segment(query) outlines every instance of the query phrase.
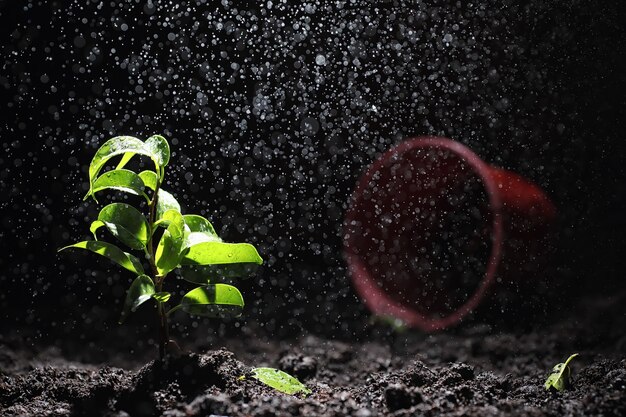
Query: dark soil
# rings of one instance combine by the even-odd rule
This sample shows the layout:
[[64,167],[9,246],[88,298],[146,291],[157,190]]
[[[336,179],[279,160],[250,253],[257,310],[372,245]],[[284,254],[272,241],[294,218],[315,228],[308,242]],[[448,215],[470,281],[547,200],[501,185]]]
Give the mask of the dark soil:
[[[396,332],[370,325],[371,341],[350,343],[308,335],[292,341],[263,340],[252,334],[214,344],[224,346],[212,350],[181,354],[162,363],[145,359],[147,355],[116,356],[110,361],[123,366],[96,365],[83,358],[81,363],[70,361],[71,349],[25,347],[15,338],[0,338],[0,415],[5,416],[263,416],[395,416],[434,415],[467,416],[515,415],[626,416],[626,346],[624,301],[623,297],[591,304],[579,312],[584,320],[562,320],[557,324],[522,334],[494,329],[484,325],[467,325],[452,332],[428,335],[411,331]],[[296,376],[314,392],[306,397],[281,394],[250,377],[250,369],[257,366],[277,367]],[[550,368],[575,351],[581,354],[572,364],[573,374],[570,388],[562,393],[546,391],[543,385]]]

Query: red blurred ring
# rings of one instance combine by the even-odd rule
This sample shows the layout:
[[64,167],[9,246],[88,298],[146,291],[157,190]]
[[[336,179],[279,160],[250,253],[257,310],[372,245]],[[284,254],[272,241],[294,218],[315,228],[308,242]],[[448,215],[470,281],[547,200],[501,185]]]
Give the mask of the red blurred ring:
[[[433,331],[446,328],[457,323],[479,305],[493,284],[501,257],[503,233],[502,216],[502,200],[498,189],[498,185],[491,174],[491,168],[466,146],[458,142],[442,137],[417,137],[408,140],[390,149],[374,162],[361,177],[352,195],[352,202],[346,214],[343,226],[344,238],[344,254],[355,289],[372,312],[379,315],[388,315],[402,320],[406,325],[428,331]],[[362,214],[356,212],[354,203],[360,200],[364,191],[375,174],[391,160],[402,163],[402,154],[424,148],[446,149],[452,152],[469,165],[481,179],[487,192],[492,218],[491,240],[492,246],[484,277],[473,295],[463,304],[450,314],[441,318],[432,318],[407,308],[387,295],[376,283],[363,260],[351,250],[352,244],[348,230],[352,221],[357,220]]]

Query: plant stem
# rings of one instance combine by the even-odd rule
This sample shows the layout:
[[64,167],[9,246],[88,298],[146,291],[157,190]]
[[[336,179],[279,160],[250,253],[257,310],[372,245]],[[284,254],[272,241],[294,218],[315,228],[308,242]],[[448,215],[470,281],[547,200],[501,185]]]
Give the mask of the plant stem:
[[[163,283],[165,276],[159,274],[156,264],[154,247],[153,244],[153,236],[156,213],[156,208],[158,200],[158,194],[162,179],[162,176],[157,182],[152,200],[150,201],[149,208],[149,218],[150,232],[147,244],[147,249],[149,260],[152,270],[156,287],[156,292],[161,292]],[[162,302],[157,302],[157,314],[159,333],[159,359],[163,361],[165,354],[165,347],[169,339],[167,316]]]
[[[165,348],[169,340],[169,336],[168,321],[164,306],[164,303],[158,302],[158,306],[157,310],[159,322],[159,356],[162,361],[165,354]],[[157,275],[156,278],[156,292],[162,292],[162,286],[165,276]]]

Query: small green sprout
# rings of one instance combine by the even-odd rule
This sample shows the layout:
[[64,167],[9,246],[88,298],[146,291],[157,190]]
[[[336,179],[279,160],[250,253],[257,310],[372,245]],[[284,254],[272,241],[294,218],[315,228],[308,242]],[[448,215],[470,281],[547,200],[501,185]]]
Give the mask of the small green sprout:
[[374,325],[379,324],[386,327],[390,328],[393,332],[398,333],[404,333],[408,328],[405,322],[400,319],[390,315],[380,314],[375,314],[370,317],[370,324]]
[[569,367],[569,363],[579,354],[577,353],[570,355],[568,359],[563,363],[559,363],[555,365],[551,373],[548,377],[544,385],[547,391],[552,388],[558,391],[562,391],[569,386],[569,381],[571,374],[571,370]]
[[[219,282],[224,279],[241,278],[252,274],[263,261],[254,246],[244,243],[224,243],[208,220],[195,214],[182,214],[181,207],[174,196],[162,188],[166,168],[170,159],[170,149],[166,139],[159,135],[153,135],[145,141],[129,136],[118,136],[107,141],[98,149],[89,166],[89,178],[90,188],[84,199],[91,197],[96,201],[95,194],[107,190],[120,191],[140,197],[136,206],[118,202],[106,205],[89,228],[95,239],[80,242],[64,247],[58,251],[73,248],[84,249],[105,257],[134,274],[135,278],[127,292],[120,323],[140,306],[153,299],[156,303],[159,326],[159,358],[164,359],[165,348],[169,343],[168,317],[179,309],[189,314],[208,317],[240,316],[244,306],[243,298],[237,287]],[[186,293],[178,305],[167,308],[172,294],[162,290],[166,277],[175,270],[184,280],[200,286]],[[144,263],[134,255],[126,252],[114,245],[98,239],[98,233],[102,228],[131,250],[143,252],[148,268],[144,270]],[[150,158],[154,164],[154,170],[148,170],[137,173],[123,168],[137,154]],[[115,168],[99,174],[108,162],[116,156],[122,157]]]
[[[252,369],[252,377],[267,385],[283,393],[289,394],[291,395],[301,393],[308,396],[312,391],[299,381],[299,380],[285,372],[272,368],[260,367]],[[244,380],[244,377],[239,378]]]

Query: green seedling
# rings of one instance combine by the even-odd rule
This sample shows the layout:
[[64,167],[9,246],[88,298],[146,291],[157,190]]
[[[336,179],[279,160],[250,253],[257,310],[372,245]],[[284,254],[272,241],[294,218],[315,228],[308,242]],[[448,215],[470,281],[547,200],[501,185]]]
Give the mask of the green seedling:
[[269,386],[281,392],[292,395],[300,393],[306,395],[310,394],[311,390],[309,389],[297,379],[287,373],[273,368],[261,367],[252,369],[252,377]]
[[[92,198],[96,201],[96,194],[109,190],[128,193],[139,197],[137,206],[118,202],[106,205],[89,227],[95,239],[80,242],[64,247],[59,251],[72,248],[87,250],[105,257],[137,276],[128,289],[121,316],[120,323],[132,312],[145,303],[152,301],[156,304],[159,326],[159,358],[164,359],[166,346],[169,342],[168,317],[179,309],[189,314],[208,317],[236,317],[241,315],[244,305],[243,297],[236,287],[220,282],[224,279],[243,278],[254,272],[262,260],[254,246],[246,243],[225,243],[217,234],[212,224],[206,218],[192,214],[182,214],[180,205],[172,194],[163,189],[165,170],[170,158],[169,144],[162,136],[154,135],[145,141],[129,136],[121,136],[110,139],[99,148],[89,165],[89,180],[90,188],[84,199]],[[163,290],[166,277],[175,270],[181,278],[198,286],[185,294],[176,306],[169,308],[172,294]],[[150,158],[154,164],[154,170],[148,170],[137,173],[124,168],[136,154]],[[131,250],[143,253],[146,262],[112,244],[98,239],[98,234],[105,231]],[[122,157],[115,168],[101,173],[104,167],[116,156]]]
[[551,373],[548,377],[544,385],[547,390],[554,389],[558,391],[562,391],[568,387],[571,374],[571,370],[569,364],[579,353],[575,353],[570,356],[564,363],[560,363],[555,365]]
[[390,315],[381,315],[375,314],[370,317],[369,323],[373,325],[381,325],[390,328],[393,332],[398,334],[406,332],[408,328],[405,322],[398,318],[394,317]]

